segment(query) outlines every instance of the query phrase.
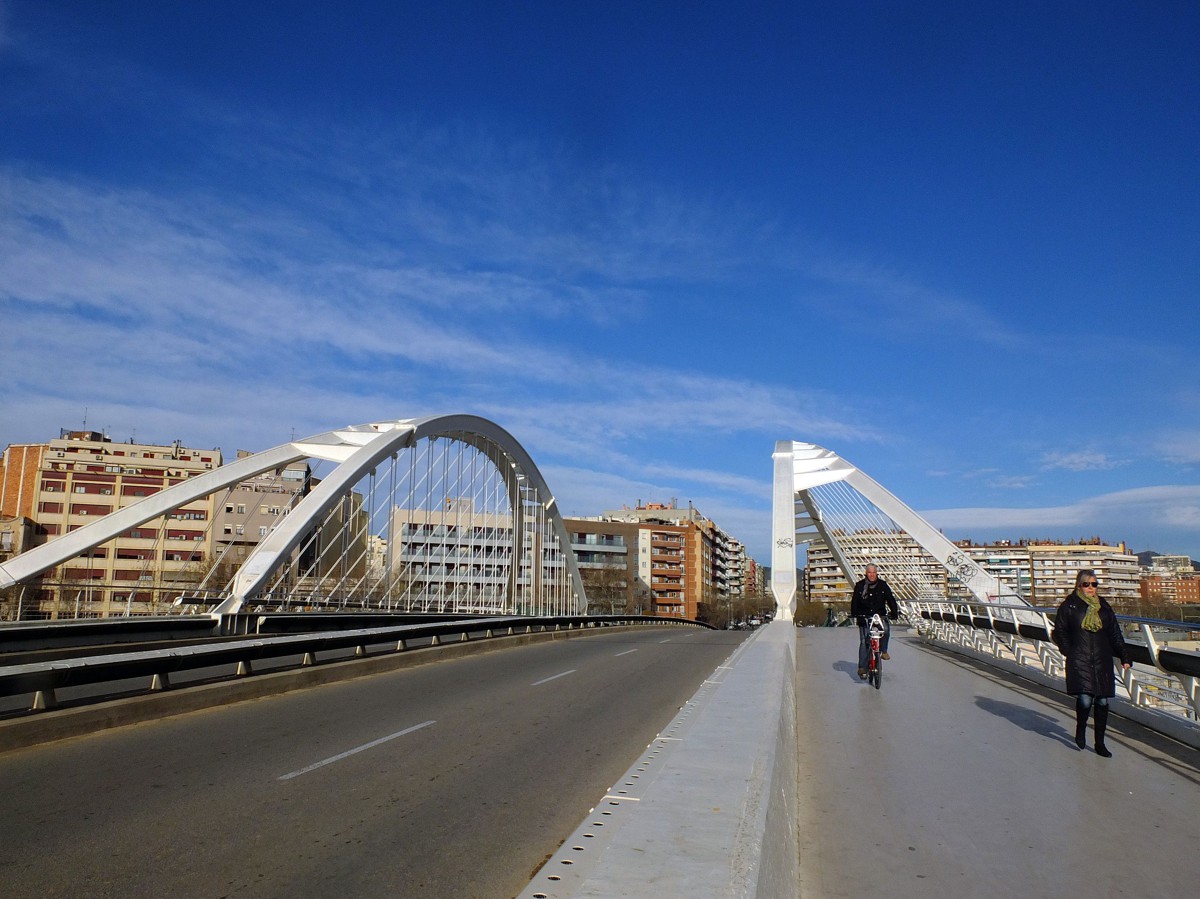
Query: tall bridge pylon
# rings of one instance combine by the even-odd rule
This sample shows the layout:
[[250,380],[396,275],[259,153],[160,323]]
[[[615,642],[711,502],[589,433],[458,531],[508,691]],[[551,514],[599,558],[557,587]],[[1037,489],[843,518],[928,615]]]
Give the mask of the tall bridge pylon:
[[950,589],[973,601],[1025,605],[1026,601],[956,546],[939,531],[873,479],[831,451],[812,443],[777,441],[773,455],[772,588],[777,605],[776,619],[792,620],[797,602],[796,566],[798,546],[818,540],[823,542],[850,586],[863,576],[867,564],[876,563],[900,600],[945,600]]
[[510,614],[585,614],[586,594],[570,542],[553,494],[530,456],[508,432],[489,420],[473,415],[440,415],[353,425],[285,443],[175,484],[0,564],[0,588],[23,583],[200,498],[214,497],[214,508],[238,486],[306,459],[333,465],[312,488],[278,510],[278,516],[244,558],[222,568],[220,552],[236,542],[219,534],[206,534],[208,572],[233,573],[224,584],[190,584],[188,600],[214,614],[234,613],[249,603],[266,607],[318,605],[410,611],[438,611]]

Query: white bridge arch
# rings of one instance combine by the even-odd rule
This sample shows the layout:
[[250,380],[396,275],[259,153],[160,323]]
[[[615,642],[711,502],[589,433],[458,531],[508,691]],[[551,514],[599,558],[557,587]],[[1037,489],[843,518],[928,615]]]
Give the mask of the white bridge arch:
[[950,589],[973,601],[1027,606],[1027,602],[995,575],[977,563],[938,530],[874,480],[830,450],[809,442],[777,441],[773,455],[772,588],[777,605],[776,618],[791,620],[796,610],[797,588],[795,577],[798,546],[821,539],[850,586],[864,574],[867,563],[877,563],[900,600],[944,602]]
[[[460,414],[375,422],[332,430],[245,457],[172,486],[14,558],[0,566],[0,588],[24,583],[142,524],[165,515],[187,503],[231,489],[253,477],[311,458],[334,464],[336,468],[284,515],[243,562],[208,610],[217,615],[236,612],[249,602],[262,601],[281,580],[280,572],[296,565],[297,548],[368,478],[374,485],[377,467],[393,463],[391,503],[397,500],[395,465],[398,454],[422,446],[430,472],[420,474],[424,485],[408,492],[408,499],[424,496],[427,508],[398,518],[390,506],[382,512],[390,529],[401,519],[406,527],[474,532],[488,531],[488,548],[479,552],[494,561],[497,539],[506,541],[507,560],[488,565],[493,585],[504,592],[505,602],[498,612],[530,611],[539,614],[585,614],[586,594],[567,533],[552,493],[531,457],[507,431],[483,417]],[[460,454],[455,461],[440,457],[441,473],[435,477],[432,444],[448,440]],[[491,508],[459,508],[449,512],[456,498],[473,490]],[[362,578],[342,575],[335,585],[343,594],[363,590]],[[469,568],[470,555],[442,544],[439,558],[451,558]],[[392,588],[402,577],[388,575],[382,580]],[[399,560],[389,557],[388,573],[399,569]]]

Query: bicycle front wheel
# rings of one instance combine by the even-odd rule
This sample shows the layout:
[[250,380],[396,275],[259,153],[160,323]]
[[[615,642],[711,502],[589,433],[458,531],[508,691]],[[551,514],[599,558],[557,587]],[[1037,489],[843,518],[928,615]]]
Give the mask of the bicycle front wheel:
[[882,672],[882,660],[877,657],[875,663],[873,674],[873,685],[877,690],[881,688]]

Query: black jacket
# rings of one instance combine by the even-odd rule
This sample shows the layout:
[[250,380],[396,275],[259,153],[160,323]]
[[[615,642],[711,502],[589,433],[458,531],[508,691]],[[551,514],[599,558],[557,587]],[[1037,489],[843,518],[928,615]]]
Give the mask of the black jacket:
[[856,618],[867,618],[876,613],[882,617],[888,613],[893,619],[899,616],[899,608],[889,585],[880,577],[872,584],[864,577],[855,584],[850,605],[850,616]]
[[1070,695],[1088,694],[1098,697],[1114,697],[1115,690],[1114,656],[1120,658],[1122,664],[1130,664],[1130,656],[1115,614],[1107,601],[1101,597],[1099,614],[1102,626],[1099,631],[1091,632],[1082,628],[1082,622],[1087,610],[1087,603],[1073,592],[1059,606],[1055,616],[1052,638],[1066,658],[1066,690]]

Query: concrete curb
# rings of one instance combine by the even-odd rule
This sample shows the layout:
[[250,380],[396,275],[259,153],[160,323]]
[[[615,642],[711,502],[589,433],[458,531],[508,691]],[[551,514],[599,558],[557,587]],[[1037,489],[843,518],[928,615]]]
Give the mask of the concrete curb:
[[0,721],[0,753],[85,735],[109,729],[271,696],[330,683],[379,674],[479,653],[555,640],[614,633],[635,628],[633,627],[561,630],[498,636],[412,649],[360,659],[351,659],[194,686],[185,686],[159,692],[88,705],[33,713],[23,717]]
[[795,628],[784,620],[764,626],[722,665],[534,877],[519,899],[610,899],[647,896],[732,897],[773,897],[794,895],[799,881],[799,839],[796,809],[798,783],[795,707]]

